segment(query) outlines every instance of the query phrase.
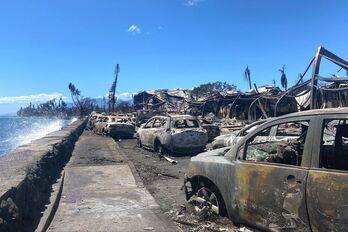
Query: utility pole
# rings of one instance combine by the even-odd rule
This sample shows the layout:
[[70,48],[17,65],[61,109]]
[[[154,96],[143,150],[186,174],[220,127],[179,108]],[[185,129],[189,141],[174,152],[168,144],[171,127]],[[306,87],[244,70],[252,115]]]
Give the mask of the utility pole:
[[120,71],[119,64],[117,64],[115,68],[115,78],[114,82],[113,82],[108,95],[109,101],[108,100],[109,113],[110,111],[114,112],[115,110],[115,106],[116,100],[117,100],[115,95],[116,93],[117,82],[118,78],[118,74]]

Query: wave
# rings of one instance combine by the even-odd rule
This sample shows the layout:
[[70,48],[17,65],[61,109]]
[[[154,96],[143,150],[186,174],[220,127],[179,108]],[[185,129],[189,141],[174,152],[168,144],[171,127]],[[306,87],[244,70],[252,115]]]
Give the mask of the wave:
[[23,131],[19,131],[19,132],[16,137],[16,140],[18,140],[19,145],[30,143],[32,141],[43,137],[52,132],[59,130],[65,125],[63,120],[58,120],[57,118],[57,120],[50,122],[45,121],[43,122],[38,121],[32,124],[32,126]]
[[63,127],[72,123],[78,119],[74,118],[70,120],[57,119],[53,118],[39,118],[41,117],[29,118],[13,117],[11,118],[0,118],[0,155],[8,152],[14,149],[19,146],[29,143],[33,141],[41,138],[52,132],[60,130]]
[[70,125],[79,119],[76,117],[74,117],[70,120],[69,125]]

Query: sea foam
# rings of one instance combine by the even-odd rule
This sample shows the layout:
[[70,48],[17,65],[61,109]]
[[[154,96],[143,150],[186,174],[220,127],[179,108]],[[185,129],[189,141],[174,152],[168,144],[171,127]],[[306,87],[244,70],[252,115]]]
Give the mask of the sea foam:
[[0,156],[12,150],[21,145],[27,144],[34,140],[39,139],[43,137],[52,132],[59,130],[64,126],[72,123],[78,119],[74,118],[70,120],[66,120],[55,118],[47,118],[35,117],[31,118],[17,117],[0,117]]

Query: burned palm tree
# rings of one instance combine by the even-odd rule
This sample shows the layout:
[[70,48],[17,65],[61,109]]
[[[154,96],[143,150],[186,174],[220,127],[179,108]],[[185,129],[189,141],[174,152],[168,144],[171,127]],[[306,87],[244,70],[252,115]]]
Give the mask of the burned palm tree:
[[118,78],[118,74],[120,71],[120,67],[118,63],[115,68],[115,77],[114,82],[113,82],[108,94],[109,104],[109,112],[113,112],[115,111],[115,107],[116,101],[117,100],[115,94],[116,94],[116,90]]
[[287,78],[285,72],[285,65],[282,65],[284,66],[280,69],[279,70],[281,74],[281,79],[280,77],[281,85],[285,90],[287,90]]
[[76,88],[74,84],[70,83],[69,83],[68,87],[70,91],[72,100],[75,106],[80,109],[80,114],[83,114],[83,107],[80,100],[81,94],[80,90]]
[[249,66],[247,66],[244,72],[244,77],[247,82],[248,80],[249,86],[249,88],[252,89],[251,79],[250,70],[248,67]]

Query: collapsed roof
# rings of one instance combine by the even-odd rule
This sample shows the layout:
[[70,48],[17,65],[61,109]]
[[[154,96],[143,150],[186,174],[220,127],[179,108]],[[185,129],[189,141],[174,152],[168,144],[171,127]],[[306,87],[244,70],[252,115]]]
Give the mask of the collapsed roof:
[[[323,47],[319,47],[315,56],[301,75],[301,77],[295,85],[284,92],[279,88],[272,85],[259,86],[245,92],[234,91],[216,92],[208,96],[194,97],[191,90],[184,90],[180,89],[174,90],[169,90],[165,89],[159,90],[144,91],[134,95],[134,104],[136,109],[152,109],[164,113],[186,113],[203,116],[207,114],[212,113],[221,118],[234,118],[242,120],[254,121],[261,118],[265,118],[282,115],[298,111],[313,109],[339,107],[348,107],[348,76],[333,75],[329,77],[325,77],[321,76],[319,70],[322,57],[338,66],[339,70],[348,70],[348,62],[330,52]],[[312,66],[312,73],[309,80],[304,80],[306,75]]]

